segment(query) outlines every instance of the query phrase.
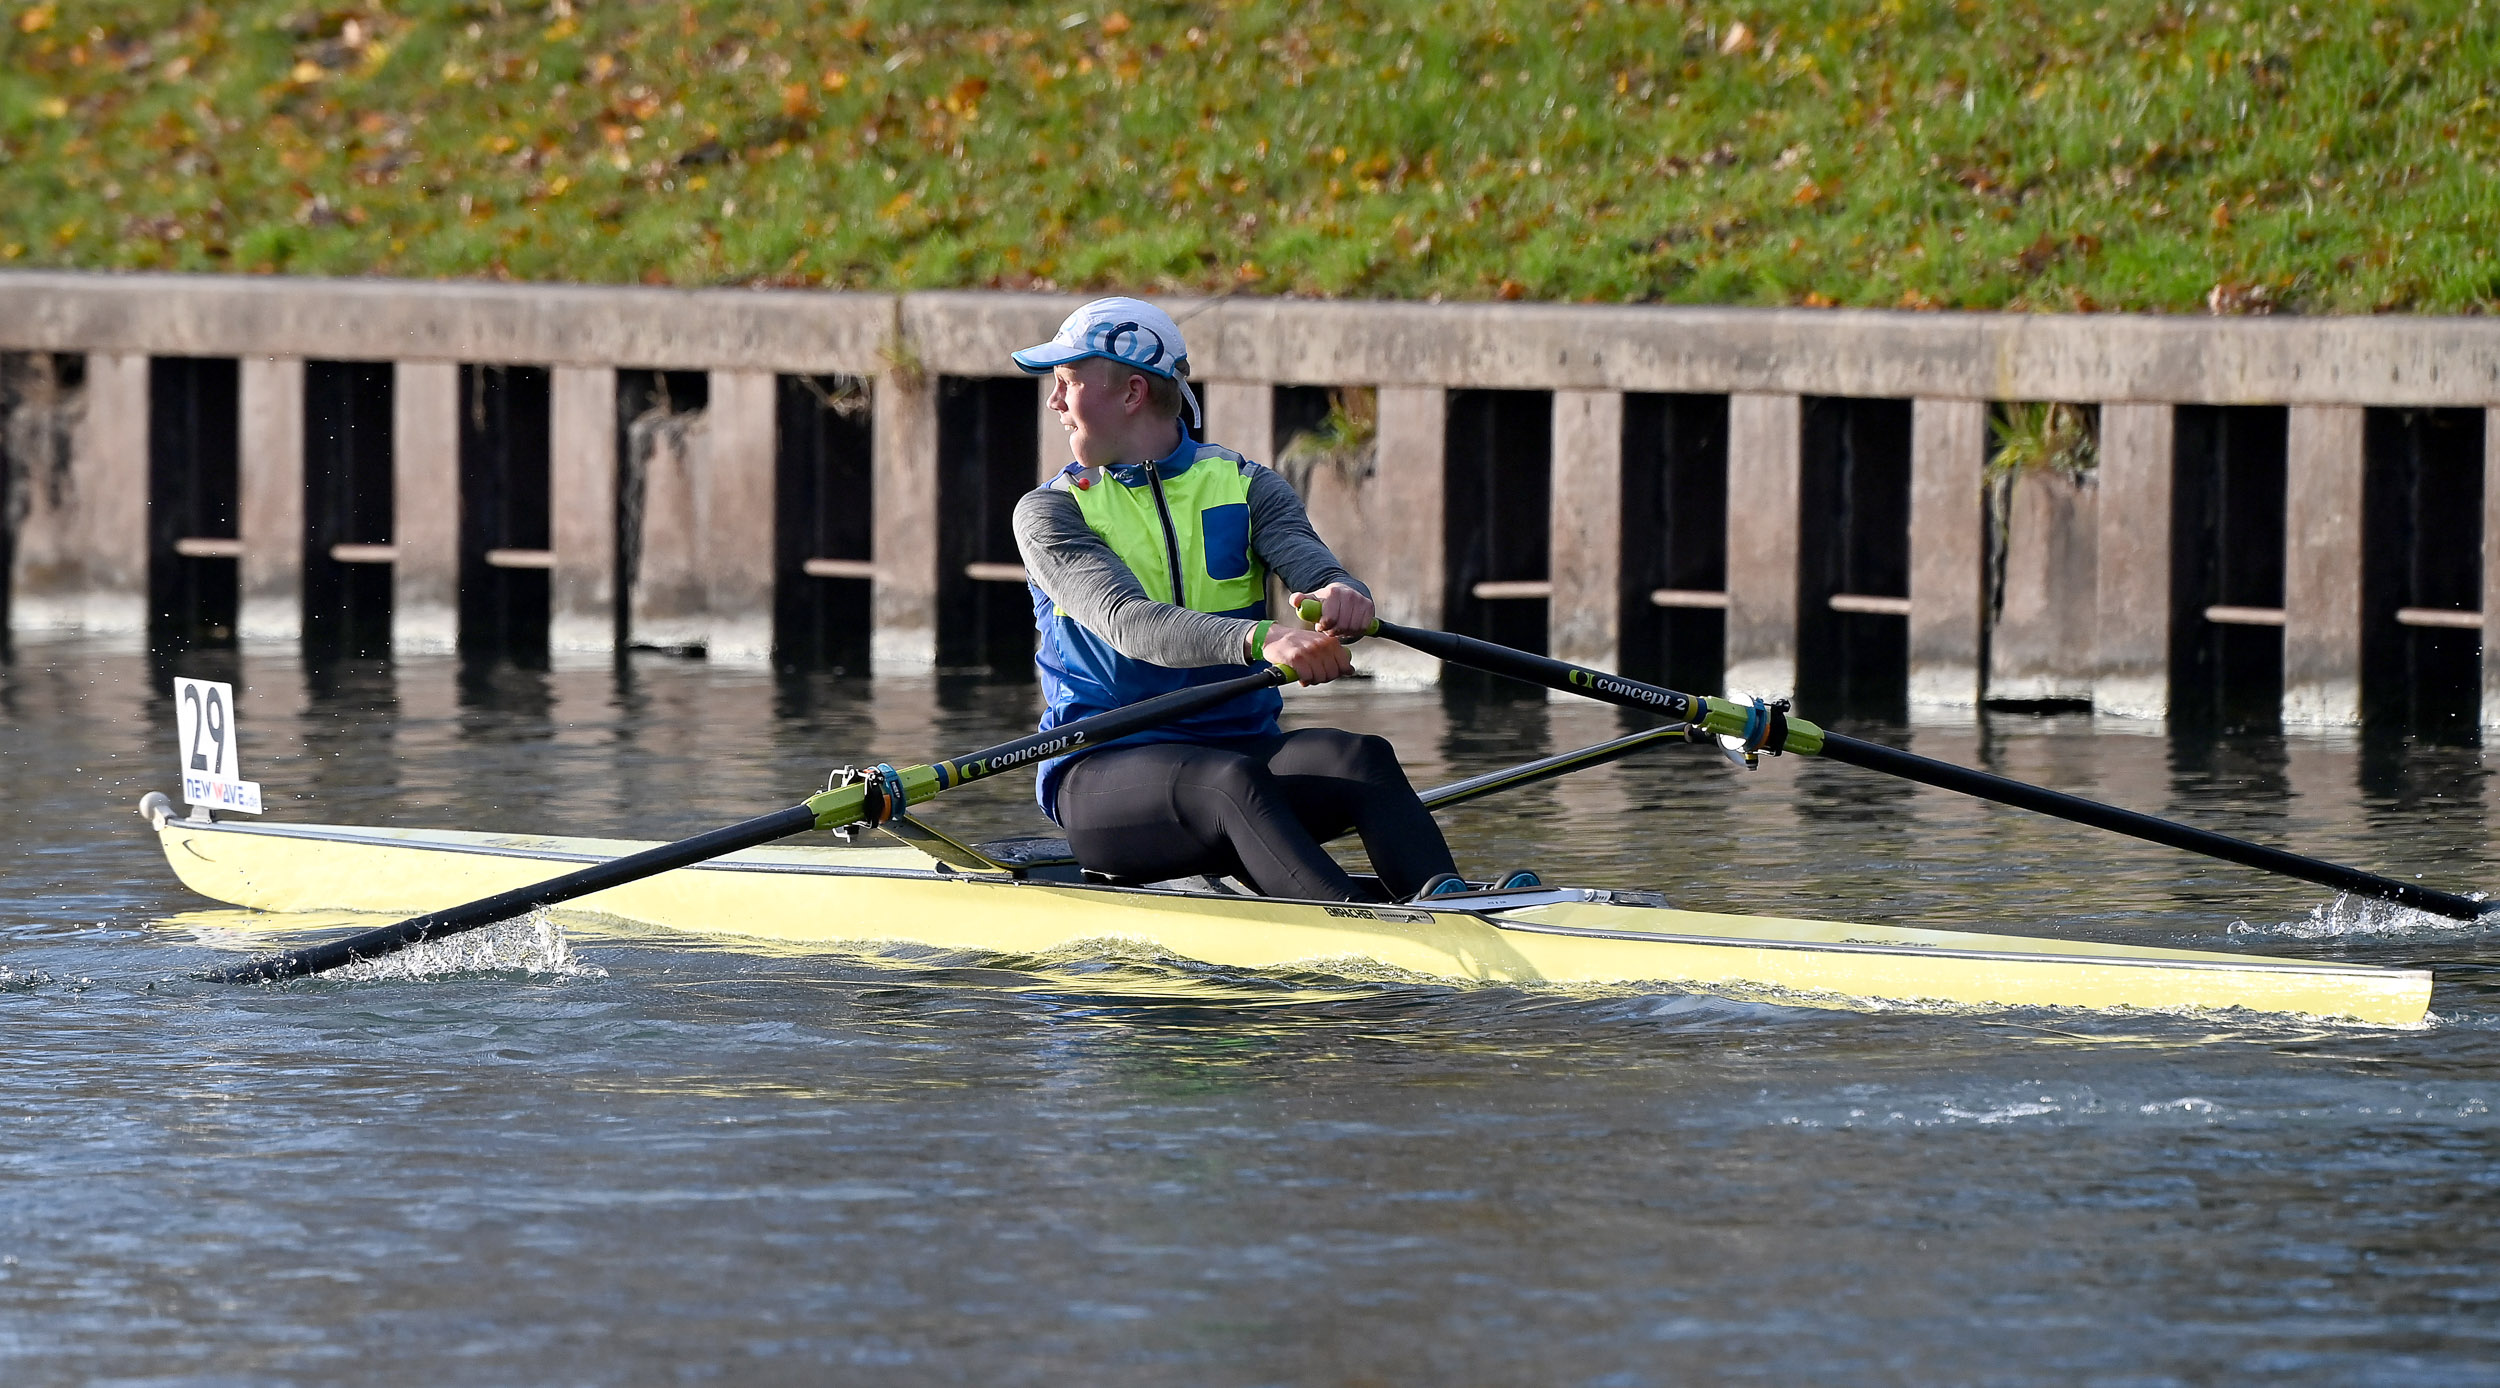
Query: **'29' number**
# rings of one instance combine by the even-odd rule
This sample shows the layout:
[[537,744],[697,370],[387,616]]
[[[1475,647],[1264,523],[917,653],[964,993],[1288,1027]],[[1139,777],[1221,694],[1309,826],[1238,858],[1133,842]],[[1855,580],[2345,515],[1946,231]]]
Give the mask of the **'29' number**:
[[223,687],[213,684],[185,681],[180,693],[186,708],[186,721],[191,731],[187,768],[214,776],[225,777],[228,763],[228,717]]

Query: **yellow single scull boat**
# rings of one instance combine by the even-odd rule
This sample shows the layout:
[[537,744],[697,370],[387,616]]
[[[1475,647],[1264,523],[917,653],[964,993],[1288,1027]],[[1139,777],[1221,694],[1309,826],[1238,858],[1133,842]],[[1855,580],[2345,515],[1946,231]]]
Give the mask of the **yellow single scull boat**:
[[[2403,1026],[2423,1021],[2433,980],[2427,971],[2103,943],[1671,909],[1652,894],[1566,888],[1474,893],[1421,906],[1363,906],[1082,881],[1053,840],[981,846],[1008,871],[962,871],[913,846],[765,846],[584,896],[566,907],[642,925],[807,948],[900,943],[1026,957],[1085,942],[1122,942],[1221,967],[1261,970],[1363,965],[1456,980],[1532,986],[1671,985],[1783,995],[1845,1005],[2176,1010],[2231,1009]],[[348,911],[405,914],[434,911],[652,847],[644,842],[451,831],[217,822],[173,817],[170,802],[151,796],[149,814],[169,863],[188,888],[220,902],[270,912]]]

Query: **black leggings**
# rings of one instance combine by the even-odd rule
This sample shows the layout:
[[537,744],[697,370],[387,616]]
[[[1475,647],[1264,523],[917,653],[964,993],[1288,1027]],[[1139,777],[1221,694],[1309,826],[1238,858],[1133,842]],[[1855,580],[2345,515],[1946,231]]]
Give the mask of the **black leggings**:
[[1386,739],[1330,729],[1305,729],[1275,736],[1217,743],[1170,742],[1111,748],[1084,756],[1066,771],[1055,805],[1075,857],[1086,869],[1133,881],[1157,881],[1192,875],[1236,876],[1267,896],[1307,900],[1363,900],[1369,897],[1321,847],[1322,841],[1356,828],[1385,887],[1397,900],[1411,895],[1435,874],[1455,870],[1441,830],[1416,796]]

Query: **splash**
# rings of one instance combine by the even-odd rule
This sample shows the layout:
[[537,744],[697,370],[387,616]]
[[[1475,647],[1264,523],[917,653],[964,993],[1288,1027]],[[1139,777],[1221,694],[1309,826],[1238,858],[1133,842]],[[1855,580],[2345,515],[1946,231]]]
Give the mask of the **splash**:
[[2437,938],[2479,929],[2479,922],[2465,922],[2370,898],[2359,898],[2346,894],[2310,910],[2305,918],[2280,923],[2256,924],[2241,920],[2229,927],[2229,934],[2298,940]]
[[2169,1100],[2143,1103],[2138,1106],[2138,1112],[2148,1115],[2179,1113],[2202,1116],[2214,1114],[2218,1107],[2212,1100],[2192,1095]]
[[2060,1113],[2064,1111],[2061,1105],[2043,1095],[2042,1102],[2014,1102],[1983,1109],[1968,1109],[1948,1104],[1937,1110],[1947,1119],[1990,1125],[2001,1124],[2028,1118]]
[[344,981],[427,981],[452,976],[482,974],[521,974],[548,977],[606,977],[606,970],[582,960],[572,952],[564,926],[543,909],[493,926],[442,939],[427,941],[376,959],[362,961],[330,972],[326,977]]

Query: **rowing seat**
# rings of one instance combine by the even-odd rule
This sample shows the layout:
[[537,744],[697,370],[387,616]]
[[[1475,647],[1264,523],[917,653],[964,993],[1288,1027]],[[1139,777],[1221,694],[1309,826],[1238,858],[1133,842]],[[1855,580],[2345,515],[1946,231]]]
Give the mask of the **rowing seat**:
[[1078,864],[1064,838],[1040,837],[1021,837],[984,842],[974,845],[979,852],[1010,869],[1016,876],[1044,880],[1081,881]]
[[1063,838],[1030,837],[983,842],[973,846],[976,850],[1010,869],[1018,878],[1049,881],[1080,881],[1119,886],[1154,887],[1226,895],[1242,895],[1242,890],[1221,880],[1200,876],[1154,882],[1120,877],[1081,869]]

